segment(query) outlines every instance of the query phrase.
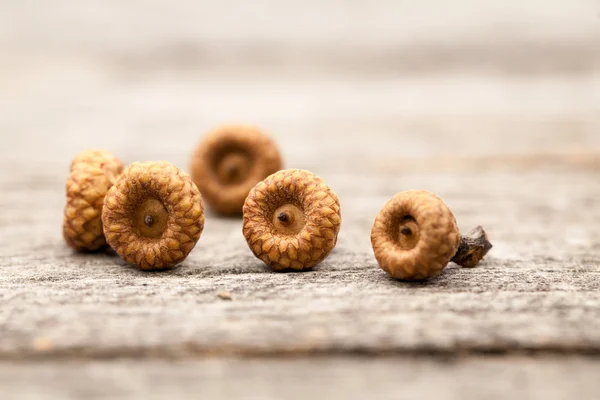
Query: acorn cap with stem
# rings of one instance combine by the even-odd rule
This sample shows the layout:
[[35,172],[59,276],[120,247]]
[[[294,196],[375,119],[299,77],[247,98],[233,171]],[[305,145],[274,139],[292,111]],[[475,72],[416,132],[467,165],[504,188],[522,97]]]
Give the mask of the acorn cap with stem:
[[437,276],[450,261],[457,251],[460,241],[459,231],[453,214],[443,201],[433,193],[421,190],[409,190],[397,194],[386,204],[376,218],[371,231],[371,240],[375,256],[381,268],[394,277],[407,280],[420,280]]
[[473,267],[478,264],[492,247],[483,228],[479,226],[467,235],[460,235],[454,216],[445,203],[433,193],[422,190],[408,190],[396,194],[383,208],[376,218],[371,233],[371,240],[375,256],[381,268],[394,277],[406,280],[421,280],[437,276],[448,263],[452,261],[464,267]]

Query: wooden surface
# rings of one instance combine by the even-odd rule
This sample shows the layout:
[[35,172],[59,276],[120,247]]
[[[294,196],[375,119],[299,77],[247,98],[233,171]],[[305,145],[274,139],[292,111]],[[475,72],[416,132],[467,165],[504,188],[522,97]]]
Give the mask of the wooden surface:
[[67,360],[10,364],[0,363],[0,383],[4,393],[12,394],[11,398],[28,399],[74,399],[105,398],[116,399],[141,398],[146,399],[189,398],[300,399],[311,397],[324,398],[363,399],[367,396],[383,400],[392,399],[436,398],[466,400],[519,398],[557,400],[598,398],[597,372],[592,361],[586,358],[567,356],[556,357],[550,356],[533,357],[517,356],[499,357],[474,357],[443,360],[419,357],[356,358],[340,356],[322,358],[316,357],[251,359],[207,358],[196,360],[173,360],[153,359],[144,361],[125,359],[111,361],[101,360]]
[[[395,398],[399,390],[426,398],[477,398],[508,394],[514,397],[596,398],[600,336],[600,50],[600,9],[595,1],[485,4],[471,0],[453,4],[437,1],[303,2],[287,0],[230,3],[113,1],[57,2],[0,2],[0,342],[0,390],[14,398],[160,397],[203,392],[209,397],[303,398],[325,392],[328,398],[366,397]],[[206,131],[223,122],[250,122],[268,130],[280,145],[287,167],[306,168],[322,176],[341,198],[343,222],[338,247],[322,265],[309,273],[274,273],[254,259],[241,234],[241,221],[208,215],[204,234],[186,262],[178,269],[163,273],[142,273],[111,254],[79,255],[68,250],[60,237],[65,183],[70,158],[85,147],[110,149],[125,162],[165,159],[187,170],[192,149]],[[377,267],[368,237],[375,214],[394,193],[411,188],[430,189],[446,199],[463,231],[482,223],[495,246],[481,267],[466,270],[451,264],[440,277],[425,283],[403,283],[389,278]],[[233,294],[230,302],[217,297],[223,290]]]

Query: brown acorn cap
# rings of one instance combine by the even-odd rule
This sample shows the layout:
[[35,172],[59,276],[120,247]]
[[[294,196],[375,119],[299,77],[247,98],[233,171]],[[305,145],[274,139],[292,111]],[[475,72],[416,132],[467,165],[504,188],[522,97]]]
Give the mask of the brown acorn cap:
[[193,154],[191,166],[191,176],[208,203],[216,212],[226,215],[240,214],[246,197],[254,185],[273,173],[281,169],[281,159],[280,154],[273,140],[268,136],[256,128],[249,126],[230,125],[220,127],[209,133],[200,143]]
[[201,235],[204,225],[204,215],[202,199],[199,191],[189,176],[168,162],[137,162],[130,165],[122,174],[106,196],[102,217],[107,242],[124,260],[145,270],[157,270],[171,267],[183,261],[194,247]]
[[444,202],[437,196],[431,192],[420,190],[409,190],[397,194],[385,205],[375,220],[371,234],[371,240],[375,256],[381,268],[394,277],[407,280],[420,280],[436,276],[450,261],[457,251],[460,241],[460,235],[453,214]]
[[87,150],[78,154],[73,160],[70,167],[71,171],[66,184],[66,194],[67,202],[64,213],[63,226],[63,236],[67,244],[78,251],[95,251],[107,247],[102,227],[101,214],[105,196],[107,192],[123,169],[122,162],[109,152],[97,150]]
[[256,185],[250,192],[243,207],[243,233],[253,254],[276,270],[294,269],[301,270],[310,268],[318,264],[327,257],[336,244],[341,222],[340,206],[338,198],[322,179],[307,170],[288,169],[277,172]]

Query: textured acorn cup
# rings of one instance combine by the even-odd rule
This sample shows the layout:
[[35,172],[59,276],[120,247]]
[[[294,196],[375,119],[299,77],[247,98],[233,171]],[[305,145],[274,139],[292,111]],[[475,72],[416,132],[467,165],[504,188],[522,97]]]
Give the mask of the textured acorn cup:
[[323,261],[335,246],[341,223],[340,205],[337,197],[321,178],[308,171],[293,169],[289,169],[275,173],[256,185],[250,192],[243,206],[243,233],[253,254],[276,270],[302,270],[311,268]]
[[406,280],[421,280],[436,276],[451,260],[464,267],[473,267],[478,264],[492,247],[483,228],[479,226],[466,236],[461,236],[452,213],[445,203],[437,196],[431,192],[419,190],[409,190],[397,194],[386,204],[377,217],[372,228],[371,239],[375,256],[381,268],[394,277]]
[[85,150],[77,155],[71,163],[70,172],[66,185],[66,196],[67,200],[63,220],[63,236],[67,244],[78,251],[94,251],[102,249],[107,246],[102,226],[101,216],[104,200],[107,192],[123,169],[122,162],[109,152],[98,150]]
[[204,225],[204,213],[201,194],[189,176],[170,163],[162,162],[137,162],[127,167],[115,184],[109,191],[106,198],[102,216],[106,238],[111,247],[128,263],[137,265],[144,270],[155,270],[169,268],[183,261],[194,247],[201,235]]
[[459,231],[454,217],[451,211],[441,199],[432,193],[418,190],[409,190],[397,194],[385,205],[375,220],[371,234],[371,240],[375,256],[381,268],[394,277],[407,280],[420,280],[436,276],[450,261],[455,254],[460,243]]
[[281,169],[281,159],[280,154],[273,140],[254,127],[230,125],[218,128],[207,135],[197,147],[192,157],[191,172],[192,178],[202,193],[207,202],[215,211],[224,215],[231,215],[240,214],[245,200],[249,192],[257,183]]

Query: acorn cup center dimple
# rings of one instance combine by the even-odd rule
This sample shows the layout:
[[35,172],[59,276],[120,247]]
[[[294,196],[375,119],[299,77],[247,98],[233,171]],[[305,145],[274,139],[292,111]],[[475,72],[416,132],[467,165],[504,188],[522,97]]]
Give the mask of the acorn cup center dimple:
[[306,218],[302,209],[295,205],[291,204],[286,204],[276,209],[272,217],[273,224],[278,232],[283,234],[292,235],[299,233],[306,223]]
[[406,216],[400,219],[397,231],[397,241],[401,249],[406,250],[410,250],[414,248],[418,244],[420,237],[419,227],[417,223],[413,217],[409,216]]
[[162,202],[154,198],[151,198],[144,201],[137,209],[134,216],[134,226],[139,232],[141,236],[149,238],[157,238],[161,237],[167,227],[168,219],[169,215]]
[[226,184],[233,184],[243,182],[248,176],[251,165],[251,160],[249,156],[242,152],[237,151],[225,154],[218,162],[216,170],[219,180]]

